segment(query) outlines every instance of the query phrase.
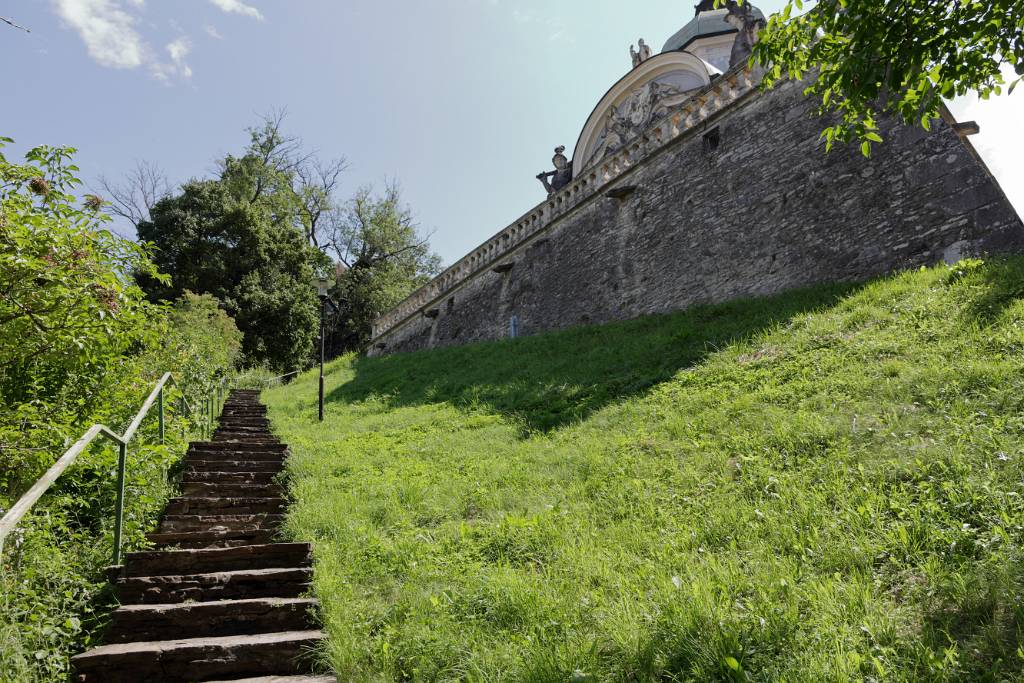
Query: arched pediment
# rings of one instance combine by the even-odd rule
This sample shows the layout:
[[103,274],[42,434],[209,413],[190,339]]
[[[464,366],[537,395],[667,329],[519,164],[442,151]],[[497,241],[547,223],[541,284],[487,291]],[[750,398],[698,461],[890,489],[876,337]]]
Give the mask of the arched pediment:
[[664,109],[687,99],[692,92],[709,84],[712,76],[721,73],[716,67],[687,52],[661,53],[644,61],[616,83],[603,97],[588,119],[576,144],[573,163],[574,177],[578,177],[582,171],[636,136],[661,115]]

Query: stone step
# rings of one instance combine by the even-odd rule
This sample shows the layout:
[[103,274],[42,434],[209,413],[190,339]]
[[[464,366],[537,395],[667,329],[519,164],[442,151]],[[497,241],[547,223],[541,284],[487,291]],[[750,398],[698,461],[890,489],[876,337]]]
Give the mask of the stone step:
[[133,552],[125,555],[125,563],[121,570],[121,577],[133,577],[238,571],[250,569],[287,568],[308,567],[312,560],[312,549],[309,543],[276,543],[278,544],[251,545],[232,548]]
[[158,527],[158,533],[202,532],[223,531],[256,531],[266,529],[273,529],[279,527],[285,516],[279,513],[251,513],[249,514],[212,514],[208,515],[198,514],[173,515],[167,514],[163,515]]
[[169,575],[131,576],[116,580],[114,584],[115,592],[121,604],[164,604],[194,601],[230,600],[274,597],[285,598],[302,597],[309,589],[313,570],[308,567],[287,567],[208,572],[195,574]]
[[254,498],[267,497],[283,497],[285,492],[282,486],[275,484],[223,484],[219,482],[182,482],[181,493],[184,498],[228,497]]
[[261,598],[251,599],[143,605],[123,605],[112,613],[110,626],[105,636],[106,643],[119,643],[143,640],[161,640],[306,630],[312,627],[311,611],[317,607],[317,600],[306,598]]
[[192,449],[187,452],[184,459],[186,463],[192,460],[266,460],[282,464],[288,455],[284,452],[266,451],[250,451],[241,449],[208,450]]
[[194,451],[206,451],[217,452],[237,450],[245,452],[255,451],[262,452],[271,452],[284,453],[287,449],[287,445],[276,441],[264,443],[241,443],[233,444],[229,442],[217,441],[196,441],[189,444],[189,452]]
[[193,549],[210,548],[226,548],[244,545],[256,545],[273,543],[277,535],[277,529],[240,529],[228,530],[217,530],[149,533],[146,536],[149,541],[159,548]]
[[287,506],[287,500],[281,497],[241,497],[215,496],[207,497],[190,496],[170,499],[163,514],[178,516],[182,515],[241,514],[281,514]]
[[187,683],[215,678],[299,673],[310,668],[310,653],[325,637],[323,632],[310,630],[248,635],[135,642],[100,646],[72,658],[77,683],[159,681],[163,683]]
[[197,470],[186,470],[182,476],[182,483],[216,483],[230,486],[239,485],[270,485],[275,483],[275,478],[281,473],[268,471],[264,472],[232,472]]
[[235,443],[258,444],[266,444],[271,445],[280,443],[279,440],[271,435],[263,433],[253,434],[241,432],[219,432],[214,432],[213,443]]
[[186,472],[195,471],[238,472],[271,472],[276,473],[281,470],[281,463],[274,460],[228,460],[224,459],[206,460],[190,459],[185,462]]
[[257,436],[270,437],[272,435],[267,425],[255,425],[232,423],[221,423],[215,431],[214,436],[215,441],[217,433],[236,433]]

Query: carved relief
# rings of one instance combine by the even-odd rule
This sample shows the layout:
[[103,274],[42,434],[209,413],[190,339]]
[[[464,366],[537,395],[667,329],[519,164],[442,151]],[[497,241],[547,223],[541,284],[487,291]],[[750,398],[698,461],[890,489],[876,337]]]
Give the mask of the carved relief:
[[634,90],[621,105],[609,108],[603,130],[599,135],[593,153],[585,162],[589,165],[598,161],[607,155],[621,148],[623,144],[638,136],[655,120],[667,114],[669,107],[679,103],[687,97],[687,93],[674,84],[657,81],[651,81]]

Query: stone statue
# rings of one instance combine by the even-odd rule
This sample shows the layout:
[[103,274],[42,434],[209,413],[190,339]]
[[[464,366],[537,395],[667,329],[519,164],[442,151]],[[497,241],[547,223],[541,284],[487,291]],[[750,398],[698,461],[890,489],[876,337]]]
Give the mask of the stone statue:
[[638,47],[640,59],[641,63],[652,57],[652,51],[650,47],[645,42],[641,37],[638,41]]
[[651,48],[645,42],[641,37],[636,48],[631,44],[630,49],[630,53],[633,67],[635,68],[651,57],[652,53]]
[[570,183],[572,179],[572,168],[568,159],[564,156],[565,146],[559,146],[554,149],[555,154],[552,160],[555,170],[540,173],[536,176],[542,183],[550,196]]
[[730,69],[739,64],[747,62],[757,41],[760,30],[765,27],[766,23],[764,19],[756,16],[753,11],[749,0],[740,5],[734,0],[730,0],[727,5],[728,13],[725,18],[726,22],[738,31],[731,50],[729,65]]

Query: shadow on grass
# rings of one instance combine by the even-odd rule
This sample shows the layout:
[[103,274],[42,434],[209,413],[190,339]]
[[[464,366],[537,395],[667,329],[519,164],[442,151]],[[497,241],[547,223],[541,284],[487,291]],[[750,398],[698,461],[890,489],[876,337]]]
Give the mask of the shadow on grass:
[[952,681],[993,681],[1020,680],[1024,669],[1024,657],[1021,637],[1024,630],[1024,607],[1019,598],[1024,590],[1024,571],[1019,563],[1010,559],[999,565],[967,565],[948,586],[941,586],[930,599],[924,615],[923,642],[936,653],[954,645],[960,653],[972,652],[965,666],[948,679]]
[[967,308],[968,313],[977,319],[980,324],[987,325],[996,321],[1005,309],[1024,298],[1024,258],[1016,257],[995,259],[986,261],[964,261],[954,266],[949,277],[950,283],[963,279],[970,283],[980,285],[982,294],[974,296]]
[[355,377],[330,393],[329,400],[356,402],[372,397],[383,398],[393,407],[446,401],[460,408],[480,407],[521,419],[526,432],[551,430],[583,418],[611,402],[640,393],[700,361],[716,350],[805,312],[830,306],[862,286],[853,284],[831,284],[791,291],[774,297],[742,300],[718,305],[695,307],[679,313],[651,316],[624,322],[575,328],[536,336],[373,358],[361,357],[354,362]]

